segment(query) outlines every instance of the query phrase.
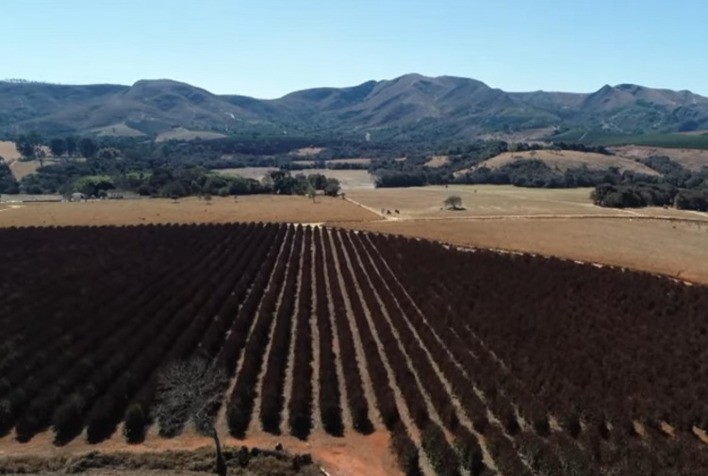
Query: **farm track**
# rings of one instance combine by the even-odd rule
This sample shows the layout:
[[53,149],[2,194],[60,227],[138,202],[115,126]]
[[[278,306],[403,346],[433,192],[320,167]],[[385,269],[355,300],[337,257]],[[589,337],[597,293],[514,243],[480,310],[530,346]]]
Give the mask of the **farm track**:
[[[9,338],[0,342],[0,370],[0,429],[13,430],[0,445],[21,445],[18,441],[50,441],[49,427],[58,443],[81,438],[93,444],[115,442],[130,424],[125,412],[137,408],[148,414],[160,405],[158,380],[162,366],[172,361],[199,358],[229,374],[220,406],[212,410],[220,433],[227,427],[234,441],[297,442],[297,446],[327,444],[340,448],[385,434],[401,470],[425,474],[480,475],[486,467],[501,476],[570,474],[571,470],[595,475],[625,459],[666,469],[666,474],[693,475],[690,468],[708,464],[708,449],[698,436],[706,426],[700,383],[708,376],[699,362],[707,356],[704,310],[708,304],[708,289],[641,274],[519,254],[462,251],[419,240],[311,226],[254,224],[207,227],[145,227],[116,231],[94,228],[95,239],[74,240],[87,230],[0,230],[0,255],[13,282],[0,282],[0,289],[10,297],[0,304],[0,323],[7,324]],[[150,441],[194,431],[186,420],[173,427],[160,420],[144,427]],[[41,256],[50,274],[39,278],[43,289],[62,291],[57,300],[23,284],[22,275],[38,265]],[[20,251],[47,240],[43,255],[26,255]],[[634,407],[616,407],[614,402],[630,401],[639,391],[646,397]],[[107,266],[126,274],[133,282],[101,271]],[[614,387],[615,372],[626,372],[625,385]],[[38,351],[43,345],[59,356],[53,361]],[[655,380],[650,393],[645,390],[643,372]],[[665,390],[695,385],[694,393]],[[598,385],[595,372],[602,372],[609,384]],[[95,299],[71,312],[86,295]],[[692,354],[697,362],[675,366]],[[82,275],[78,294],[70,286]]]

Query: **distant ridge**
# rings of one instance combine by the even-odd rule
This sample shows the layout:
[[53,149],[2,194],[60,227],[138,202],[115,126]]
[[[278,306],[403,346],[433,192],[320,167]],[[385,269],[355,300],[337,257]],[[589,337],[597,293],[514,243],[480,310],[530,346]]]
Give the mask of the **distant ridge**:
[[0,82],[0,134],[10,136],[34,130],[47,135],[73,133],[86,134],[148,136],[153,138],[172,130],[202,131],[225,135],[247,133],[270,134],[362,136],[369,131],[374,138],[397,139],[429,137],[433,139],[473,138],[481,135],[536,130],[599,129],[614,133],[632,134],[688,131],[708,129],[708,98],[686,91],[655,89],[633,84],[607,85],[592,93],[534,92],[505,92],[473,79],[448,76],[428,77],[417,74],[409,74],[391,80],[369,81],[356,86],[343,88],[317,88],[297,91],[273,100],[263,100],[237,95],[216,95],[204,89],[172,80],[141,80],[131,86],[107,84],[85,85],[65,85],[12,79]]

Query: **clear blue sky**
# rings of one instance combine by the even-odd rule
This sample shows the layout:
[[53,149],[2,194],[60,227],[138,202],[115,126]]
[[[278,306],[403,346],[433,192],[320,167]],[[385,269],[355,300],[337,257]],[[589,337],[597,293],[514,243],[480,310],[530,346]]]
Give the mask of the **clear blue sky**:
[[241,94],[270,99],[294,90],[323,86],[350,86],[372,79],[388,79],[410,72],[471,77],[508,91],[551,90],[591,92],[606,84],[635,83],[653,87],[685,89],[708,96],[708,0],[221,0],[0,0],[0,79],[21,78],[70,84],[105,83],[131,84],[139,79],[168,78],[187,82],[217,93]]

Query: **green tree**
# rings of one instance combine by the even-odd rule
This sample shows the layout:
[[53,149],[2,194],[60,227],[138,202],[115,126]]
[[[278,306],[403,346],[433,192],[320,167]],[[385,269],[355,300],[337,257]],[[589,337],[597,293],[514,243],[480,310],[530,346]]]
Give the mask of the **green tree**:
[[444,200],[444,204],[447,209],[454,210],[463,210],[462,201],[461,197],[457,195],[451,195],[446,199]]
[[96,143],[93,139],[89,138],[82,138],[78,144],[79,150],[82,156],[88,159],[93,158],[96,154],[98,147]]
[[54,157],[60,157],[65,154],[67,150],[66,141],[61,138],[56,138],[51,140],[49,146],[52,153]]
[[63,140],[65,140],[66,150],[66,152],[69,157],[73,157],[76,155],[78,147],[78,142],[75,136],[68,136]]
[[328,196],[332,196],[336,197],[341,189],[340,183],[337,179],[333,178],[327,178],[326,185],[324,189],[324,193]]
[[36,158],[40,155],[42,140],[41,136],[37,132],[33,132],[26,135],[20,135],[16,142],[16,148],[22,157],[31,159]]

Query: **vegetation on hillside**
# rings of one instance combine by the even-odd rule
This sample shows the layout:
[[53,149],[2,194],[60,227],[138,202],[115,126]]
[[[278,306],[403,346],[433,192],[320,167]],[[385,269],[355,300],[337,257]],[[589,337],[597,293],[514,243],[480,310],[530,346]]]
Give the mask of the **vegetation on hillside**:
[[708,166],[698,171],[692,171],[685,168],[678,163],[665,156],[652,156],[640,161],[663,175],[659,176],[639,176],[630,181],[626,181],[619,183],[604,183],[597,185],[591,195],[593,202],[599,206],[618,208],[632,208],[650,206],[658,206],[701,211],[708,211]]

